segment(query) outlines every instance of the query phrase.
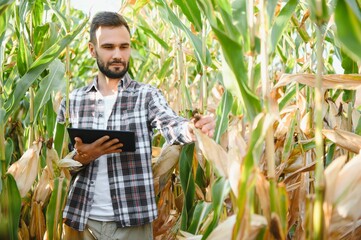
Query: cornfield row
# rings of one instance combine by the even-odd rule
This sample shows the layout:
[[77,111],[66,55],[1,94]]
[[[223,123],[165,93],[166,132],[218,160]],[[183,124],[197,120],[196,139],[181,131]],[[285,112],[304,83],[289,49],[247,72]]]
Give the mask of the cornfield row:
[[[194,111],[217,115],[217,125],[214,138],[210,139],[195,129],[197,142],[183,146],[165,146],[163,137],[156,133],[153,142],[153,169],[159,213],[159,217],[153,224],[155,239],[358,239],[361,233],[361,193],[360,189],[361,143],[360,96],[359,91],[361,76],[361,0],[268,0],[249,1],[177,0],[132,1],[123,1],[120,11],[129,21],[132,33],[132,57],[129,70],[132,77],[138,81],[149,83],[161,89],[174,110],[183,116],[190,117]],[[87,54],[88,28],[89,16],[70,7],[69,1],[41,0],[23,1],[5,0],[0,2],[0,158],[1,162],[0,207],[0,239],[61,239],[64,234],[61,214],[70,180],[68,167],[77,164],[68,157],[66,126],[55,123],[56,114],[61,98],[67,98],[71,89],[81,86],[91,80],[95,72],[94,60]]]

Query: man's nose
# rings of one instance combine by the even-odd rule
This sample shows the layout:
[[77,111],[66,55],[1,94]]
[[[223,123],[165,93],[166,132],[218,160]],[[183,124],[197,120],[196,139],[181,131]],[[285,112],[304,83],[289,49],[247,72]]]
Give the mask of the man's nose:
[[122,52],[120,48],[115,48],[113,54],[113,58],[122,59]]

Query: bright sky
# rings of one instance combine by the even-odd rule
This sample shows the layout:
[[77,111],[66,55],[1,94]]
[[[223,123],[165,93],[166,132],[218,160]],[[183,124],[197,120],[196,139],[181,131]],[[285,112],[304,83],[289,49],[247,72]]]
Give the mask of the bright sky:
[[101,11],[118,11],[122,2],[121,0],[71,0],[71,4],[74,8],[82,10],[83,10],[88,16],[90,11],[92,17],[96,12]]

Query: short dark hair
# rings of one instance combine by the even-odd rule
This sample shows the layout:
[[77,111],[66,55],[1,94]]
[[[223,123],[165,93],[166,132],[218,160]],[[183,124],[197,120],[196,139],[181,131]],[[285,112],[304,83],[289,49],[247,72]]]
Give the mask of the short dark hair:
[[103,12],[98,12],[93,18],[90,27],[90,42],[95,43],[96,43],[96,39],[95,34],[96,30],[101,26],[118,27],[125,26],[129,33],[130,33],[130,29],[127,22],[126,21],[121,15],[115,12],[111,12],[105,11]]

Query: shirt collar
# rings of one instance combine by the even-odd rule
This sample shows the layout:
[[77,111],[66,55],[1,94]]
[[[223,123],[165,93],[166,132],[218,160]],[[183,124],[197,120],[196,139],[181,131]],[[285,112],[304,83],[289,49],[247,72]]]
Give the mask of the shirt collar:
[[[131,81],[131,79],[128,73],[126,73],[126,74],[121,80],[118,85],[118,90],[124,90],[128,88]],[[98,88],[98,76],[95,76],[91,84],[90,84],[86,87],[85,92],[90,92],[92,90],[99,91]]]

